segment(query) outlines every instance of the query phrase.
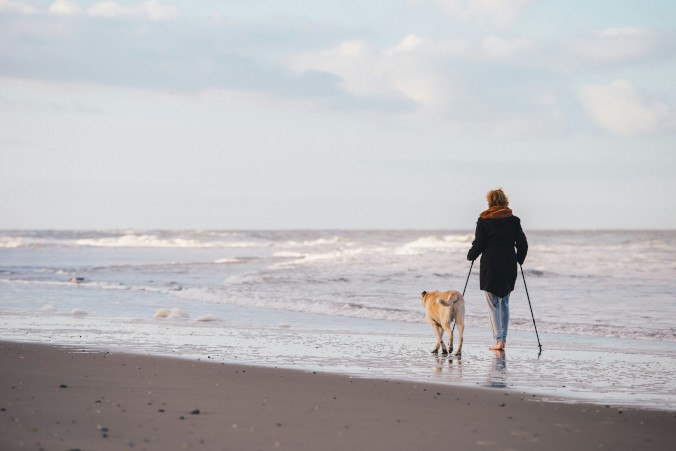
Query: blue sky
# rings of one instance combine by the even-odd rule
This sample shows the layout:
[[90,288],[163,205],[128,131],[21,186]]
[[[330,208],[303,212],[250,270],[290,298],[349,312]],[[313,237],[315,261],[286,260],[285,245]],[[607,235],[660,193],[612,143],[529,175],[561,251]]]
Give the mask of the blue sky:
[[359,1],[112,1],[78,0],[34,1],[0,0],[0,228],[201,228],[205,229],[380,228],[472,229],[489,189],[503,186],[526,229],[675,228],[676,156],[676,4],[670,1],[424,0]]

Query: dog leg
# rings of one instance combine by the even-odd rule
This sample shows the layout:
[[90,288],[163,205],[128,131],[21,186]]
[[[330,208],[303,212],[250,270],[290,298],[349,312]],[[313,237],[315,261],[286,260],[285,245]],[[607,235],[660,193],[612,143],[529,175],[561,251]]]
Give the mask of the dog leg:
[[450,323],[444,325],[444,329],[448,334],[449,336],[449,340],[448,353],[452,353],[454,348],[453,347],[453,332],[451,328]]
[[463,320],[457,321],[456,319],[456,325],[458,329],[459,338],[458,343],[458,347],[457,351],[455,355],[460,357],[462,348],[463,340],[464,326],[464,322]]
[[442,348],[443,355],[444,354],[448,353],[447,352],[446,348],[442,340],[443,331],[440,325],[436,323],[433,323],[432,326],[433,329],[437,338],[437,341],[435,346],[431,353],[437,353],[440,347]]

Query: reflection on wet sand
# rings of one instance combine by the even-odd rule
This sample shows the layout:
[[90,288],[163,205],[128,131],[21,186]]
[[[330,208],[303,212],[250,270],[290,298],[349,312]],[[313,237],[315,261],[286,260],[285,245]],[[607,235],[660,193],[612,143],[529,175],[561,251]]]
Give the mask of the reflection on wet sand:
[[461,356],[445,356],[440,357],[437,355],[434,356],[436,362],[435,369],[435,373],[442,373],[446,369],[447,369],[453,372],[453,378],[454,382],[462,382],[462,363]]
[[495,357],[492,361],[492,367],[488,373],[487,386],[494,388],[507,388],[506,354],[504,350],[494,350]]

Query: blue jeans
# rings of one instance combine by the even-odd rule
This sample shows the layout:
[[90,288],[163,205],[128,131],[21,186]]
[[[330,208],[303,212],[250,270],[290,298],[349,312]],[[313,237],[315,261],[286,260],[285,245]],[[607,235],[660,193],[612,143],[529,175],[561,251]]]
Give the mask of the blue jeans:
[[499,297],[487,291],[485,291],[486,298],[488,303],[489,311],[489,315],[493,332],[493,335],[496,341],[506,341],[507,331],[508,331],[509,313],[509,294],[502,298]]

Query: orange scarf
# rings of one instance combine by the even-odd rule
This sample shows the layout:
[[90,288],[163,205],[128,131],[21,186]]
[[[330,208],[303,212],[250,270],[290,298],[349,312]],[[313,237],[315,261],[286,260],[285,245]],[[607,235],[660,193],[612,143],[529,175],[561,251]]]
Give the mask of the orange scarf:
[[512,217],[512,210],[505,206],[493,206],[481,213],[480,216],[483,219],[494,219]]

